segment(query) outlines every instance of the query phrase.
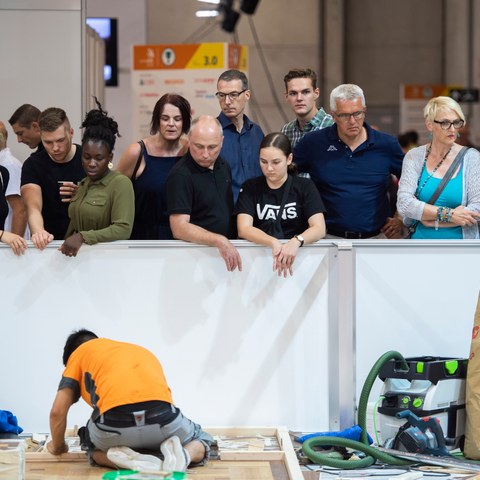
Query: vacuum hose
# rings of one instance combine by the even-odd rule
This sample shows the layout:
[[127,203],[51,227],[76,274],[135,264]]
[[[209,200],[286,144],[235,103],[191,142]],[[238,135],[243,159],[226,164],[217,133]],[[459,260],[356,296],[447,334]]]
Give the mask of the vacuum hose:
[[[393,351],[389,351],[382,355],[375,363],[368,375],[361,392],[358,408],[358,424],[362,430],[360,442],[339,437],[319,436],[308,439],[303,443],[302,448],[303,453],[312,461],[317,464],[326,465],[334,468],[349,469],[365,468],[373,464],[378,460],[384,463],[392,465],[406,465],[412,463],[406,460],[403,460],[381,451],[369,445],[366,426],[367,408],[369,396],[374,383],[383,365],[392,360],[401,361],[403,369],[408,370],[408,365],[405,359],[399,352]],[[349,448],[366,453],[368,455],[362,459],[354,460],[346,460],[337,458],[333,458],[327,454],[316,451],[312,448],[319,446],[336,446]]]

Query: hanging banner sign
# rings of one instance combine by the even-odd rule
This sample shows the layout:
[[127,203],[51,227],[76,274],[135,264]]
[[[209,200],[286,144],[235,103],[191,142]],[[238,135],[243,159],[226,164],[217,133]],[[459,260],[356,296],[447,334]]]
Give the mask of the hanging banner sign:
[[191,104],[193,117],[203,114],[217,116],[221,110],[215,96],[217,79],[222,72],[229,69],[237,69],[243,71],[248,77],[248,47],[244,46],[224,43],[202,43],[204,44],[140,45],[133,46],[132,86],[134,138],[143,138],[149,135],[151,118],[154,106],[160,97],[166,93],[176,93],[185,97]]

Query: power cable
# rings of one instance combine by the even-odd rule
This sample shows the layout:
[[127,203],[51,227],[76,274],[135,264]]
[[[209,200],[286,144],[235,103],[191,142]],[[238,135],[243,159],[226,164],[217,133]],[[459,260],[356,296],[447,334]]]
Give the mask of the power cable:
[[[270,126],[266,118],[263,114],[262,110],[259,105],[254,96],[253,94],[250,98],[250,102],[253,108],[252,115],[255,111],[255,114],[259,116],[260,121],[266,128],[268,132],[272,131]],[[258,119],[254,118],[255,122],[259,124]]]
[[286,124],[289,120],[288,116],[286,115],[280,102],[278,98],[274,93],[275,92],[275,88],[271,74],[269,70],[267,62],[263,52],[263,49],[260,42],[254,25],[252,16],[248,15],[248,19],[255,45],[259,53],[262,65],[263,66],[272,95],[274,101],[276,105],[279,112],[283,118],[283,119]]
[[[259,105],[254,95],[250,96],[250,103],[252,107],[251,111],[251,115],[252,119],[255,123],[264,125],[268,132],[272,131],[270,126]],[[249,89],[254,91],[251,81],[249,79]],[[240,44],[240,40],[237,34],[236,39],[238,44]]]
[[236,31],[235,30],[232,34],[234,44],[239,44],[239,39],[238,35]]
[[218,21],[209,20],[203,24],[188,37],[181,43],[185,44],[190,43],[194,43],[203,38],[209,33],[216,27],[220,24]]

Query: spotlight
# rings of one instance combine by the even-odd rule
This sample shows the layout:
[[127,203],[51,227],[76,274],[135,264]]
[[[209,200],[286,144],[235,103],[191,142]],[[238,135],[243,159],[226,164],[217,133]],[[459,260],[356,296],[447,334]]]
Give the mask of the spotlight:
[[239,19],[240,15],[239,13],[235,11],[230,8],[225,8],[224,11],[224,16],[223,20],[221,24],[221,28],[225,31],[229,33],[233,33],[235,31],[235,27]]
[[243,13],[251,15],[254,14],[260,0],[241,0],[240,9]]

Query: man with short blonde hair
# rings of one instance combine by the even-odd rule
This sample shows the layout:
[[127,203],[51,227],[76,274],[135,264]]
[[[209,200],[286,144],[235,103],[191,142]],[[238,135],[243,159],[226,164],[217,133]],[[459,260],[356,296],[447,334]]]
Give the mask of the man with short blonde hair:
[[26,203],[28,214],[28,221],[31,233],[31,239],[36,248],[43,250],[53,240],[63,240],[69,224],[68,207],[72,197],[76,191],[78,182],[85,177],[85,172],[82,166],[81,157],[81,146],[73,143],[73,131],[65,112],[59,108],[52,107],[47,109],[40,115],[39,124],[43,144],[45,149],[30,156],[25,162],[22,168],[21,193]]

